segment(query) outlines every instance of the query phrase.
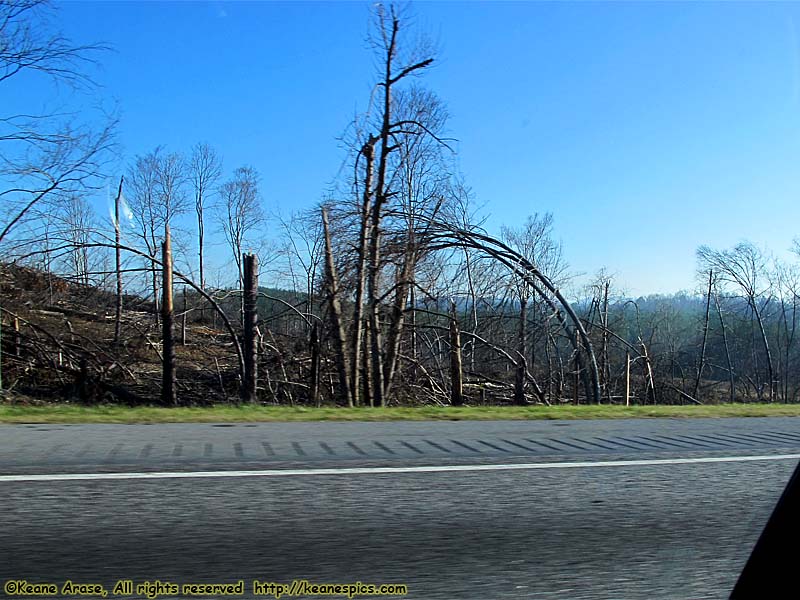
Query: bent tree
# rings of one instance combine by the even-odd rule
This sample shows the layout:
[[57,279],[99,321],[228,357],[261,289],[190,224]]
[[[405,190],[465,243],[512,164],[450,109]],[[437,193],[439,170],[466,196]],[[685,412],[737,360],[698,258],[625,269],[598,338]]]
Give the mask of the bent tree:
[[565,331],[567,337],[572,343],[577,356],[583,355],[588,363],[588,369],[582,369],[587,398],[599,404],[601,400],[600,380],[596,357],[591,340],[581,320],[571,305],[549,277],[527,258],[503,242],[477,229],[465,229],[442,220],[433,219],[428,222],[424,235],[430,236],[431,248],[440,249],[456,247],[470,248],[491,258],[503,265],[515,276],[531,288],[535,294],[547,304]]

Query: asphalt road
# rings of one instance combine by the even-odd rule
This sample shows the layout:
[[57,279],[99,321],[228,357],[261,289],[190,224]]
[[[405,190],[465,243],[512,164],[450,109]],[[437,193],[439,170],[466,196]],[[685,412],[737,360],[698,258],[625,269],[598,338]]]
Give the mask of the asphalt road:
[[[252,597],[252,580],[288,583],[300,578],[315,583],[406,583],[410,598],[455,599],[556,598],[689,599],[726,598],[797,460],[791,459],[747,461],[735,457],[773,457],[800,452],[800,420],[785,419],[661,420],[625,421],[269,424],[227,427],[208,425],[96,426],[0,426],[0,580],[103,582],[110,592],[116,580],[189,582],[246,582],[245,597]],[[28,475],[67,474],[115,474],[210,472],[200,478],[35,480]],[[242,470],[261,472],[262,476],[239,476]],[[412,470],[422,465],[439,467],[437,471]],[[373,466],[394,472],[363,472]],[[693,460],[725,459],[719,462],[675,462]],[[446,470],[452,464],[468,470]]]

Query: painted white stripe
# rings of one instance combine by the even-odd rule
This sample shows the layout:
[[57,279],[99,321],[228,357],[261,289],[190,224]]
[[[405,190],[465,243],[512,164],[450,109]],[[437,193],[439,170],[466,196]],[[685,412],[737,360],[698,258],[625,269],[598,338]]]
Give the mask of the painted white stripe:
[[105,473],[71,473],[4,475],[0,476],[0,483],[99,480],[166,479],[308,476],[326,476],[419,473],[496,471],[578,468],[655,466],[666,465],[794,460],[800,460],[800,454],[771,455],[681,458],[605,461],[529,463],[453,465],[423,466],[330,468],[306,469],[244,470],[179,472],[127,472]]

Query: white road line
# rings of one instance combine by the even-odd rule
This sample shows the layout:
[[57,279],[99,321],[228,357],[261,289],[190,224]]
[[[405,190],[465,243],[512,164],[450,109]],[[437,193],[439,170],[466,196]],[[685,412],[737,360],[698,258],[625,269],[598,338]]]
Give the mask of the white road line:
[[99,480],[168,479],[203,478],[268,477],[303,476],[323,476],[419,473],[459,472],[553,469],[611,467],[626,467],[738,462],[800,460],[800,454],[711,457],[575,462],[525,463],[386,467],[367,467],[300,469],[247,470],[181,472],[128,472],[106,473],[69,473],[4,475],[0,476],[0,483]]

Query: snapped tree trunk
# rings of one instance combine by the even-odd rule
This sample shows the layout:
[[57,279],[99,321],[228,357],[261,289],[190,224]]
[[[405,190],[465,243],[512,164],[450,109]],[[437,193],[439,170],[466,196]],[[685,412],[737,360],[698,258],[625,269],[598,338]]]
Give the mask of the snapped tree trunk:
[[460,333],[458,325],[456,305],[454,301],[451,304],[450,331],[450,354],[451,388],[451,403],[454,407],[463,405],[463,377]]
[[371,327],[368,319],[364,324],[364,337],[361,350],[362,354],[362,365],[363,369],[362,376],[362,393],[363,403],[368,406],[374,407],[374,399],[372,395],[372,390],[371,386],[372,378],[371,374],[372,370],[372,364],[370,360],[371,336]]
[[186,286],[184,285],[182,289],[182,301],[183,306],[182,308],[181,331],[181,342],[182,346],[186,346],[187,342],[187,336],[186,338],[187,328],[187,295]]
[[338,294],[338,278],[333,255],[328,215],[327,211],[324,206],[321,211],[322,217],[325,248],[325,286],[329,304],[334,338],[337,348],[335,353],[337,370],[339,375],[339,391],[347,405],[351,407],[354,405],[347,358],[349,355],[347,345],[347,338],[344,328],[341,303]]
[[115,345],[120,343],[121,335],[121,324],[123,305],[123,288],[121,258],[121,240],[120,207],[124,175],[120,180],[118,192],[115,202],[115,243],[116,241],[115,254],[116,286],[115,317],[115,326],[114,341]]
[[[159,302],[158,291],[159,293],[158,284],[158,268],[154,264],[151,269],[152,273],[152,279],[153,303],[153,311],[154,319],[157,326],[159,323]],[[155,257],[155,252],[158,251],[154,249],[154,253],[153,257]]]
[[625,405],[630,407],[630,372],[631,360],[630,353],[628,352],[626,353],[625,374]]
[[319,406],[320,361],[320,350],[318,324],[315,322],[312,328],[310,339],[311,367],[310,370],[310,400],[312,404]]
[[258,324],[257,302],[258,296],[258,258],[253,254],[243,254],[243,335],[244,375],[242,381],[241,398],[244,403],[254,403],[257,399],[258,365],[257,328]]
[[366,161],[364,187],[361,206],[356,284],[353,324],[351,369],[351,381],[354,405],[360,405],[361,401],[360,379],[361,373],[361,351],[364,322],[363,315],[364,300],[367,272],[368,237],[370,218],[370,207],[372,202],[374,162],[375,157],[374,148],[378,138],[370,136],[361,151]]

